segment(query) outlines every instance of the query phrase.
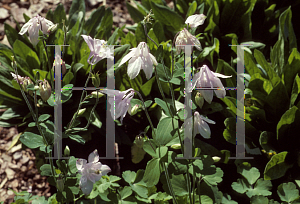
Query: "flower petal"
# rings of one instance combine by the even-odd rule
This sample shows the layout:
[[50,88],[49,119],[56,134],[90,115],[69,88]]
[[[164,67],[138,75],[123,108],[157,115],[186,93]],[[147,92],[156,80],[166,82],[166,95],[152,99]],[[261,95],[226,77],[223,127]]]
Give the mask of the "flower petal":
[[89,36],[85,35],[81,35],[85,41],[88,45],[89,48],[91,52],[93,52],[94,55],[94,40]]
[[211,133],[210,129],[208,125],[205,121],[201,120],[199,127],[198,125],[198,130],[202,137],[206,138],[206,139],[210,138],[211,134]]
[[102,165],[100,171],[101,169],[102,176],[107,175],[110,171],[111,173],[111,171],[110,167],[106,165]]
[[128,66],[127,73],[130,79],[134,79],[139,73],[142,66],[142,61],[141,57],[133,57],[129,62]]
[[88,160],[82,159],[78,159],[76,162],[76,166],[79,171],[81,171],[84,165],[86,165],[87,161]]
[[132,52],[131,50],[127,55],[124,56],[119,65],[119,67],[122,65],[131,58],[135,55],[135,50],[138,48],[132,48]]
[[152,61],[155,66],[158,64],[156,59],[150,52],[149,54]]
[[153,71],[153,63],[150,57],[150,55],[149,55],[144,58],[143,66],[144,64],[143,69],[144,71],[147,79],[149,80],[151,78]]
[[91,153],[90,154],[88,158],[89,163],[95,163],[99,161],[99,157],[97,149],[96,149]]
[[200,118],[205,121],[211,124],[216,124],[216,122],[209,119],[201,115],[200,114]]
[[92,192],[93,188],[93,182],[89,180],[88,179],[85,186],[80,186],[80,187],[82,191],[85,195],[88,195]]
[[232,77],[232,75],[228,76],[218,73],[214,73],[216,72],[212,73],[217,77],[222,78],[228,78]]
[[25,23],[21,29],[22,30],[18,33],[21,35],[25,34],[30,26],[32,25],[33,19],[34,18],[30,19],[26,24]]

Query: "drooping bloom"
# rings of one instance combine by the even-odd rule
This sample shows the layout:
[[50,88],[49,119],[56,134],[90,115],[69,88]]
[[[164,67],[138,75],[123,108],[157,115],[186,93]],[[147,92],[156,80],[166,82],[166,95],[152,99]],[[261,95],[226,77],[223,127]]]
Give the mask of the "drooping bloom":
[[[212,90],[209,90],[200,89],[196,90],[199,91],[204,98],[208,103],[211,103],[213,98],[213,91],[214,91],[217,97],[220,98],[224,98],[226,94],[226,92],[223,85],[221,81],[218,77],[223,78],[229,78],[232,76],[227,76],[217,73],[215,73],[209,69],[207,65],[203,65],[200,69],[200,72],[196,73],[193,78],[192,80],[192,84],[191,88],[188,89],[188,92],[192,92],[192,91],[195,87],[198,88],[207,88]],[[212,89],[215,88],[217,88],[216,89]]]
[[21,35],[25,34],[28,30],[30,40],[33,45],[36,46],[39,41],[38,39],[39,35],[39,30],[40,30],[44,33],[42,34],[47,34],[56,26],[52,22],[38,15],[37,16],[31,19],[25,24],[24,25],[19,33]]
[[19,84],[23,84],[23,82],[25,78],[20,76],[21,75],[17,75],[12,72],[11,73],[12,77],[13,75],[14,80],[16,80]]
[[[193,45],[200,51],[202,50],[200,42],[197,38],[190,33],[188,31],[185,27],[178,35],[175,42],[176,45]],[[176,46],[177,52],[178,55],[182,49],[184,52],[184,46]]]
[[40,82],[39,85],[39,89],[40,95],[43,101],[47,101],[50,98],[51,94],[51,90],[52,90],[50,85],[46,79],[44,79],[44,82]]
[[187,18],[185,22],[185,24],[189,24],[191,28],[193,28],[203,24],[206,18],[207,17],[203,14],[195,14],[197,15],[192,15]]
[[211,134],[210,128],[209,127],[207,123],[214,124],[215,124],[215,122],[201,115],[196,111],[194,114],[194,124],[193,121],[193,117],[190,117],[184,125],[188,127],[190,130],[190,132],[193,124],[194,128],[194,132],[193,136],[195,137],[198,133],[203,137],[207,139],[210,138]]
[[105,58],[109,58],[113,59],[113,52],[111,51],[109,46],[107,46],[107,42],[105,40],[93,39],[89,36],[85,35],[81,35],[87,44],[90,50],[90,54],[88,59],[87,62],[92,65],[94,65],[98,63],[101,60]]
[[120,117],[122,118],[120,120],[122,124],[123,119],[126,115],[127,112],[129,108],[131,108],[130,102],[134,95],[134,90],[131,88],[125,91],[113,90],[105,89],[100,91],[108,95],[109,98],[108,101],[112,107],[113,106],[115,105],[115,112],[111,112],[112,118],[115,120]]
[[93,184],[101,179],[101,177],[107,174],[111,171],[110,167],[106,165],[102,165],[99,161],[99,156],[97,150],[95,150],[89,155],[88,160],[88,164],[86,159],[78,159],[76,162],[76,166],[78,170],[78,171],[82,176],[80,180],[79,185],[83,193],[86,195],[90,194],[93,188]]
[[139,73],[141,69],[143,69],[148,80],[151,78],[153,70],[153,64],[157,66],[157,62],[154,56],[149,52],[149,48],[145,42],[140,42],[137,48],[132,48],[130,52],[122,59],[120,64],[118,65],[120,66],[129,60],[129,62],[127,72],[130,79],[134,79]]

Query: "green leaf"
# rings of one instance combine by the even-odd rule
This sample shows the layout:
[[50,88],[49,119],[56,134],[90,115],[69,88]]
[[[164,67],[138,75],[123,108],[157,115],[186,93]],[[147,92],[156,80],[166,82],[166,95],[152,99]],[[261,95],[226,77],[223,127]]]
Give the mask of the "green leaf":
[[193,1],[190,5],[187,12],[186,17],[186,18],[194,14],[197,8],[197,2],[195,1]]
[[77,158],[76,158],[73,156],[72,155],[68,161],[68,168],[69,168],[71,173],[76,173],[78,170],[76,166],[76,164]]
[[52,116],[48,114],[44,114],[40,116],[39,115],[38,121],[41,122],[45,121],[46,120]]
[[298,74],[297,74],[294,80],[294,82],[291,95],[290,106],[291,108],[293,105],[297,105],[295,103],[300,93],[300,78]]
[[51,165],[49,164],[44,164],[40,167],[41,173],[41,175],[44,176],[52,176],[52,174]]
[[69,138],[81,144],[85,144],[85,142],[84,138],[79,135],[77,135],[69,134],[69,136],[68,134]]
[[96,28],[100,25],[102,19],[105,14],[105,6],[100,6],[102,7],[99,7],[91,13],[90,17],[88,19],[85,23],[83,27],[87,32],[88,35],[93,36],[94,36],[96,32]]
[[284,183],[279,185],[278,188],[277,192],[281,200],[281,201],[285,201],[289,203],[295,200],[299,197],[299,190],[297,189],[295,184],[291,182],[287,182],[289,183]]
[[214,185],[218,185],[218,183],[222,182],[223,172],[221,169],[222,168],[217,167],[216,170],[217,171],[213,174],[209,175],[205,175],[202,177],[207,184]]
[[[171,118],[170,117],[166,117],[159,121],[159,123],[157,127],[156,136],[156,140],[160,145],[164,145],[171,141],[173,136],[174,136],[175,132],[175,131],[178,127],[178,121]],[[174,128],[173,126],[174,123]],[[173,120],[173,123],[172,121]]]
[[70,83],[74,77],[73,73],[69,71],[70,72],[66,72],[68,73],[63,77],[63,84],[70,84]]
[[285,175],[286,171],[292,166],[285,163],[285,159],[287,152],[285,151],[286,152],[282,152],[273,156],[272,157],[270,161],[267,164],[264,171],[264,179],[267,180],[272,180],[280,178]]
[[[125,186],[120,192],[121,199],[124,199],[128,197],[132,194],[132,191],[130,187],[129,186]],[[122,203],[125,203],[126,201],[125,202],[123,201]]]
[[126,6],[129,13],[131,17],[134,21],[135,23],[139,23],[139,22],[144,20],[144,14],[139,10],[135,8],[132,4],[127,1],[126,2]]
[[175,31],[181,31],[184,26],[184,19],[178,14],[170,9],[166,6],[164,6],[151,2],[151,7],[155,16],[155,19],[168,26],[171,26],[174,30]]
[[258,195],[251,197],[250,202],[252,204],[269,204],[269,202],[268,198],[261,195]]
[[288,63],[286,64],[284,68],[283,73],[284,84],[289,95],[291,93],[293,85],[293,82],[296,76],[296,75],[300,73],[300,53],[296,50],[298,49],[293,49],[288,59]]
[[144,155],[147,153],[142,149],[144,148],[140,148],[135,144],[133,144],[133,146],[131,148],[132,162],[136,164],[137,163],[138,163],[144,159]]
[[156,158],[152,158],[147,164],[145,172],[143,179],[144,182],[146,183],[147,187],[151,187],[157,184],[159,180],[160,176],[159,161],[160,160]]
[[[226,87],[236,87],[237,85],[237,83],[236,78],[237,74],[234,68],[231,67],[228,63],[221,59],[218,59],[218,63],[216,73],[220,73],[227,76],[233,76],[230,78],[226,78],[225,81],[227,83],[223,85]],[[230,90],[229,92],[231,96],[231,97],[236,98],[236,91]],[[236,111],[236,107],[232,107],[235,109]]]
[[268,196],[272,194],[269,190],[272,188],[272,184],[271,181],[266,181],[261,178],[256,182],[254,189],[250,188],[246,194],[247,194],[247,196],[251,198],[251,197],[255,195],[259,195]]
[[146,83],[142,85],[140,89],[144,96],[147,97],[151,92],[153,84],[155,81],[155,77],[152,77],[151,79],[146,82]]
[[[171,184],[173,188],[175,195],[179,196],[183,196],[188,194],[187,184],[188,186],[186,179],[186,175],[181,174],[177,175],[171,174],[173,175],[170,175]],[[164,187],[167,188],[166,182],[163,182]]]
[[19,40],[16,40],[13,45],[13,49],[15,53],[16,54],[23,58],[28,64],[31,68],[39,68],[40,66],[40,62],[38,57],[36,53],[29,47],[26,44]]
[[58,23],[62,25],[62,21],[65,20],[66,20],[66,15],[64,7],[64,5],[60,3],[56,8],[54,11],[53,22],[54,23]]
[[44,141],[42,136],[29,132],[26,132],[20,136],[20,141],[29,148],[33,149],[38,147],[42,147],[45,146]]
[[97,33],[95,37],[96,38],[101,39],[108,40],[111,35],[111,33],[113,22],[113,14],[110,7],[106,8],[104,17],[102,19],[100,25],[95,29],[99,31]]
[[75,24],[77,20],[78,15],[81,11],[84,17],[85,15],[85,9],[86,11],[85,5],[85,1],[83,0],[73,0],[72,3],[71,7],[69,11],[69,29],[71,29]]
[[[148,35],[151,39],[155,41],[158,46],[159,43],[158,38],[156,36],[153,28],[151,28],[148,33]],[[147,43],[151,51],[153,51],[158,49],[154,43],[148,38],[147,39]]]
[[130,170],[123,172],[122,175],[123,178],[127,183],[132,184],[134,181],[136,177],[136,173],[133,171],[128,171]]
[[4,27],[5,33],[7,37],[7,39],[9,43],[11,46],[12,48],[14,43],[19,37],[19,35],[17,31],[8,24],[6,23],[4,23]]
[[251,186],[252,185],[257,181],[257,180],[260,176],[260,173],[258,169],[254,167],[253,167],[250,169],[242,168],[238,169],[238,173],[239,173],[245,177]]

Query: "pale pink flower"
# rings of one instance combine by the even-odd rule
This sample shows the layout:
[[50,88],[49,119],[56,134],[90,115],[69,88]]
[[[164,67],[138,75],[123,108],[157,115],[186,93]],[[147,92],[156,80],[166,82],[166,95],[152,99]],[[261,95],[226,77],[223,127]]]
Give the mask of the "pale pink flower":
[[[223,85],[221,81],[218,77],[223,78],[229,78],[232,76],[227,76],[217,73],[215,73],[209,69],[207,65],[203,65],[200,69],[200,72],[196,73],[193,78],[192,81],[192,85],[189,89],[188,87],[188,92],[192,92],[192,91],[195,87],[198,88],[209,88],[210,90],[199,89],[196,91],[199,91],[204,98],[208,103],[211,103],[213,98],[213,92],[215,92],[216,96],[219,98],[224,98],[226,94],[226,92]],[[216,88],[216,89],[212,89],[212,88]],[[218,91],[217,89],[218,87],[219,89]]]
[[44,34],[48,34],[50,30],[48,29],[55,27],[55,24],[54,24],[50,21],[38,15],[36,17],[32,18],[25,24],[23,26],[20,32],[18,33],[21,35],[25,34],[28,30],[30,40],[33,45],[36,46],[39,41],[38,36],[39,38],[39,31],[40,29],[43,33]]
[[89,36],[85,35],[81,35],[87,44],[90,50],[90,54],[88,59],[87,62],[92,65],[94,65],[98,63],[101,60],[105,58],[109,58],[113,59],[113,52],[111,51],[109,46],[107,46],[107,42],[103,40],[95,39],[95,38],[93,39]]
[[175,43],[177,51],[177,54],[179,54],[182,49],[184,52],[184,46],[177,46],[180,45],[193,45],[200,51],[202,50],[200,42],[197,38],[190,33],[188,31],[185,27],[182,31],[180,31],[176,39]]
[[184,125],[186,127],[190,129],[190,132],[193,130],[191,129],[194,125],[194,132],[193,136],[195,137],[198,133],[203,137],[207,139],[210,138],[211,134],[210,128],[209,127],[207,123],[214,124],[215,124],[215,122],[201,115],[196,111],[194,114],[194,124],[193,121],[193,117],[190,117]]
[[131,108],[130,102],[134,95],[134,90],[131,88],[125,91],[113,90],[106,89],[100,91],[107,94],[109,98],[108,97],[108,101],[112,107],[113,106],[115,105],[115,112],[111,112],[112,118],[115,120],[120,117],[122,118],[120,120],[122,124],[123,119],[126,115],[127,112],[129,108]]
[[97,150],[95,150],[89,155],[88,160],[88,164],[86,159],[78,159],[76,162],[76,166],[78,170],[78,171],[82,176],[79,183],[80,188],[85,195],[86,195],[90,194],[93,188],[93,184],[101,179],[101,177],[107,174],[111,171],[110,167],[106,165],[102,165],[99,161],[99,156]]
[[203,24],[206,18],[207,17],[203,14],[194,14],[196,15],[192,15],[187,18],[185,22],[185,23],[190,25],[191,28],[193,28]]
[[13,75],[14,80],[16,80],[19,84],[23,84],[23,82],[25,79],[26,78],[19,76],[21,75],[17,75],[11,72],[12,77]]
[[149,48],[145,42],[140,42],[137,48],[132,48],[130,52],[122,59],[120,64],[118,65],[120,66],[129,60],[129,62],[127,72],[130,79],[134,79],[139,73],[141,69],[143,69],[148,80],[151,78],[153,70],[153,65],[157,65],[157,62],[154,56],[149,52]]

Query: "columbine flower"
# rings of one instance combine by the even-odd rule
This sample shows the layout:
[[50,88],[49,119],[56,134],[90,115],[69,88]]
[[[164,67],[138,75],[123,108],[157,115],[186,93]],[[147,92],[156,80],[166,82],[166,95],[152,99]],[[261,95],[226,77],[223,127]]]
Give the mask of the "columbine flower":
[[122,59],[120,64],[118,65],[120,66],[130,59],[127,72],[130,79],[134,79],[139,73],[141,69],[143,69],[148,80],[151,78],[153,70],[153,64],[157,66],[157,62],[154,56],[149,52],[149,48],[145,42],[140,42],[137,48],[132,48],[130,52]]
[[111,171],[110,167],[106,165],[102,165],[99,161],[99,156],[97,150],[95,150],[89,155],[88,160],[89,164],[85,159],[78,159],[76,162],[76,166],[78,170],[78,172],[83,175],[82,176],[80,180],[79,185],[83,193],[86,195],[90,194],[93,188],[93,184],[101,179],[101,177],[107,174]]
[[202,14],[195,14],[197,15],[192,15],[187,18],[185,22],[185,23],[190,25],[191,28],[193,28],[203,24],[206,18],[206,16]]
[[19,84],[23,84],[23,82],[25,78],[20,76],[21,75],[17,75],[11,72],[12,77],[13,75],[14,80],[16,80]]
[[40,82],[39,85],[39,87],[40,95],[43,101],[47,101],[50,98],[51,94],[51,87],[47,80],[45,79],[44,78],[44,82]]
[[120,117],[122,118],[120,120],[122,124],[123,119],[126,115],[127,112],[129,108],[131,108],[130,102],[134,95],[134,90],[131,88],[125,91],[112,90],[106,89],[102,90],[102,92],[107,94],[109,98],[108,101],[109,102],[111,106],[115,105],[115,112],[111,112],[112,117],[114,120]]
[[191,129],[192,127],[192,123],[194,126],[194,133],[193,135],[195,138],[196,134],[200,133],[201,135],[202,136],[207,139],[210,138],[211,134],[210,128],[209,127],[207,123],[214,124],[215,124],[215,122],[201,115],[196,111],[194,114],[194,123],[193,122],[193,117],[190,117],[184,125]]
[[[40,29],[43,33],[44,34],[48,34],[55,26],[52,22],[38,15],[37,16],[31,19],[25,24],[24,25],[19,33],[21,35],[25,34],[28,30],[30,40],[33,45],[36,46],[39,41],[38,39],[39,35],[39,31]],[[49,32],[48,31],[49,29]]]
[[[185,27],[178,35],[175,42],[176,45],[195,45],[196,48],[200,51],[202,50],[200,42],[196,37],[189,33],[187,29]],[[177,51],[177,54],[179,54],[182,49],[184,52],[184,46],[178,46],[176,47]]]
[[94,65],[104,58],[113,58],[113,53],[107,45],[106,41],[97,39],[93,39],[89,36],[85,35],[81,35],[85,41],[87,43],[90,50],[90,54],[88,59],[87,62],[92,65]]
[[207,65],[203,65],[200,69],[200,72],[196,73],[193,78],[192,81],[192,86],[188,91],[188,92],[192,92],[192,91],[195,87],[198,88],[221,88],[220,90],[214,89],[216,90],[206,90],[200,89],[198,90],[204,98],[208,103],[211,103],[213,98],[213,91],[214,91],[217,97],[220,98],[224,98],[226,94],[226,92],[223,85],[221,81],[218,77],[225,78],[229,78],[232,76],[227,76],[217,73],[212,72],[208,67]]

